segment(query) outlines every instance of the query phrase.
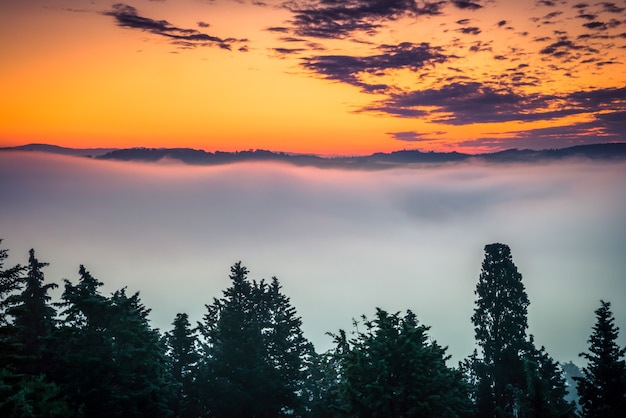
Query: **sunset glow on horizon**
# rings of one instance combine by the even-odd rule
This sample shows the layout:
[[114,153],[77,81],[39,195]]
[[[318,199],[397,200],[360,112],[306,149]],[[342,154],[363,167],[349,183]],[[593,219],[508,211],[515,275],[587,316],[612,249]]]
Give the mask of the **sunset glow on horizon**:
[[2,41],[0,72],[0,147],[42,142],[76,148],[113,147],[186,147],[215,151],[232,151],[252,149],[319,154],[362,154],[410,149],[475,153],[514,148],[546,149],[597,143],[626,141],[626,1],[604,2],[565,1],[521,1],[305,0],[286,1],[210,0],[129,0],[125,1],[35,0],[0,3],[0,37]]

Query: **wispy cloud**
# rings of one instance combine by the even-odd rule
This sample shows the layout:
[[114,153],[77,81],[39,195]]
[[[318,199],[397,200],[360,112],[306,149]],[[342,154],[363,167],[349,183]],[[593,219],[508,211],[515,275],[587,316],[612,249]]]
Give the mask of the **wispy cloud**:
[[413,0],[390,0],[386,1],[372,0],[350,0],[342,1],[315,0],[306,2],[296,1],[287,2],[285,6],[293,13],[293,18],[290,22],[293,26],[293,33],[299,36],[305,36],[323,38],[344,38],[355,33],[376,33],[386,22],[393,21],[405,16],[436,15],[441,14],[446,1],[425,2],[419,3]]
[[[217,46],[223,49],[231,50],[234,44],[247,42],[247,39],[223,38],[206,34],[195,29],[189,29],[176,27],[166,20],[157,20],[141,16],[136,8],[126,4],[118,3],[113,5],[110,11],[103,12],[103,14],[114,18],[118,26],[145,31],[157,35],[168,38],[174,44],[183,47],[191,48],[201,46]],[[205,22],[198,22],[199,27],[209,27]]]
[[408,69],[415,72],[426,66],[445,62],[448,58],[442,52],[440,48],[432,47],[428,43],[414,44],[408,42],[397,45],[382,45],[377,48],[380,54],[358,57],[342,55],[321,55],[303,59],[302,66],[326,78],[343,82],[362,88],[365,92],[377,92],[386,90],[388,86],[384,84],[373,84],[362,81],[360,76],[364,74],[375,75],[383,75],[387,70]]

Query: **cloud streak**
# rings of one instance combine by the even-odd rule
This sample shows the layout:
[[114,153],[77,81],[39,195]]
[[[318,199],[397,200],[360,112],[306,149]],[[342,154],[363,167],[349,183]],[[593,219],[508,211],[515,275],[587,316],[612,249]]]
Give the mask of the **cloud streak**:
[[369,84],[362,81],[360,75],[367,74],[381,77],[388,70],[408,69],[415,72],[427,66],[445,62],[447,58],[439,48],[431,47],[428,43],[414,44],[408,42],[397,45],[381,45],[377,50],[383,53],[374,55],[359,57],[340,55],[321,55],[303,59],[302,66],[326,78],[343,82],[362,88],[365,92],[377,92],[389,88],[384,84]]
[[337,1],[315,0],[306,2],[294,1],[286,3],[286,7],[293,13],[293,18],[290,22],[293,26],[293,32],[299,36],[322,38],[328,39],[332,38],[341,39],[357,33],[373,34],[383,27],[384,23],[396,20],[405,17],[414,17],[424,15],[438,15],[442,13],[441,9],[445,5],[446,1],[424,2],[417,2],[413,0],[390,0],[386,1],[372,0],[355,0]]
[[[104,15],[113,17],[119,27],[135,29],[140,30],[164,37],[169,39],[172,43],[181,47],[190,48],[201,46],[217,46],[222,49],[231,50],[234,44],[247,42],[247,39],[223,38],[206,34],[195,29],[190,29],[180,28],[173,25],[166,20],[156,20],[141,16],[136,8],[126,4],[120,3],[115,3],[110,11],[103,12]],[[209,26],[206,22],[198,22],[198,26],[204,28]]]

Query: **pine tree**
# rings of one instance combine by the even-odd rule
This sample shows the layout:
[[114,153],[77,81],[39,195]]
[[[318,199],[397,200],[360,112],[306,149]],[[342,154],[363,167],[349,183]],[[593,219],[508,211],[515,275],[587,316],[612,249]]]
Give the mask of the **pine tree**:
[[239,262],[231,267],[231,286],[225,290],[223,296],[207,306],[207,311],[199,328],[203,338],[200,380],[205,383],[201,389],[211,416],[224,417],[273,417],[292,414],[301,407],[301,400],[296,393],[302,385],[303,378],[301,374],[306,356],[308,344],[301,333],[299,319],[289,301],[282,293],[276,278],[269,286],[265,281],[257,282],[248,279],[248,270]]
[[[49,264],[40,262],[35,256],[35,252],[31,249],[29,253],[29,265],[24,269],[18,266],[0,272],[1,282],[2,319],[0,337],[0,408],[0,416],[24,416],[65,417],[69,411],[57,385],[48,380],[50,362],[53,345],[51,336],[55,328],[56,311],[50,304],[49,290],[58,285],[50,283],[46,285],[42,268]],[[6,256],[6,250],[1,250],[0,255],[0,269]],[[7,293],[11,293],[6,299],[2,300]],[[21,275],[26,270],[26,276]]]
[[103,284],[96,280],[82,265],[79,270],[80,279],[77,286],[66,280],[62,301],[64,319],[55,336],[57,344],[55,378],[67,395],[73,416],[114,417],[168,416],[164,350],[158,331],[151,328],[148,321],[149,310],[141,303],[138,292],[129,297],[124,289],[116,291],[108,298],[100,294],[98,289]]
[[168,364],[169,372],[173,381],[174,389],[174,405],[173,409],[175,417],[196,417],[202,414],[196,391],[197,368],[200,357],[197,347],[197,337],[196,330],[191,329],[187,313],[178,313],[173,322],[174,329],[165,335],[168,351]]
[[596,323],[593,327],[593,331],[588,341],[590,351],[579,355],[587,360],[587,366],[582,369],[583,376],[575,379],[578,383],[577,388],[580,397],[579,401],[582,406],[582,416],[587,418],[614,418],[626,416],[626,367],[624,358],[626,348],[620,348],[616,341],[620,330],[614,323],[614,318],[610,308],[610,303],[602,300],[600,308],[595,311],[596,317]]
[[336,340],[337,344],[336,354],[339,359],[340,393],[346,403],[342,409],[347,416],[370,417],[453,417],[466,416],[470,410],[470,401],[468,388],[460,371],[446,367],[446,349],[440,346],[427,335],[428,327],[419,324],[415,315],[410,310],[403,317],[398,313],[390,314],[381,309],[377,309],[375,319],[370,321],[363,317],[365,331],[356,331],[355,337],[349,340],[345,340],[345,333],[340,333]]
[[[10,300],[6,301],[8,297],[15,292],[20,290],[23,284],[22,274],[25,269],[19,265],[6,269],[4,267],[4,263],[8,255],[8,249],[0,249],[0,370],[2,370],[15,361],[18,348],[14,336],[16,331],[6,311],[9,306]],[[10,372],[6,371],[5,375]]]
[[[21,288],[21,275],[24,271],[24,267],[17,265],[11,268],[5,269],[4,266],[5,261],[8,257],[8,249],[0,249],[0,327],[8,323],[8,319],[5,311],[7,307],[6,298],[14,292]],[[0,243],[2,243],[2,239],[0,239]]]
[[49,353],[49,339],[55,327],[56,310],[50,303],[51,298],[47,293],[58,286],[54,283],[44,284],[45,279],[42,268],[49,264],[41,262],[35,257],[35,252],[32,248],[29,252],[29,263],[26,269],[26,276],[21,278],[21,293],[9,296],[6,300],[8,307],[6,313],[13,318],[12,323],[14,327],[13,340],[18,345],[17,354],[24,360],[16,364],[16,370],[20,372],[35,375],[45,373],[49,362],[46,357]]
[[566,381],[562,370],[558,363],[550,357],[543,346],[539,349],[535,348],[532,336],[529,346],[529,351],[524,357],[526,372],[526,393],[527,399],[525,407],[523,411],[523,415],[533,417],[576,417],[576,408],[574,403],[566,400],[568,394]]
[[97,280],[81,265],[79,269],[79,282],[74,286],[69,280],[65,280],[64,289],[59,306],[63,308],[61,314],[63,318],[55,335],[56,347],[54,376],[56,381],[60,383],[68,397],[73,416],[87,415],[92,416],[106,416],[109,412],[106,407],[110,402],[114,376],[114,369],[110,337],[108,333],[110,324],[110,300],[99,293],[99,288],[104,284]]

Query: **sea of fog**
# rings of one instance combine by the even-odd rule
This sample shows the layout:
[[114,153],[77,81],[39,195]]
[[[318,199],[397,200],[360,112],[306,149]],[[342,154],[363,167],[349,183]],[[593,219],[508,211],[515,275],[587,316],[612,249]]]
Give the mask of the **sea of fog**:
[[412,309],[422,323],[431,326],[430,336],[447,347],[455,362],[471,353],[475,345],[471,319],[485,243],[501,242],[509,245],[530,297],[529,330],[556,360],[582,362],[577,353],[585,350],[600,298],[611,301],[617,324],[622,330],[621,345],[626,337],[626,163],[594,162],[582,160],[537,164],[493,164],[469,163],[372,171],[307,168],[267,163],[247,163],[219,166],[190,166],[175,162],[151,163],[114,162],[36,153],[2,152],[0,156],[0,247],[9,249],[8,265],[27,262],[29,248],[34,248],[39,259],[51,263],[44,271],[47,280],[61,284],[64,278],[76,282],[80,263],[102,282],[105,295],[127,285],[129,292],[140,291],[153,325],[166,332],[177,312],[187,312],[193,321],[200,320],[207,305],[229,285],[230,266],[241,259],[254,279],[277,277],[302,318],[304,332],[320,352],[332,347],[332,340],[325,332],[352,328],[352,319],[374,314],[376,306],[394,312]]

